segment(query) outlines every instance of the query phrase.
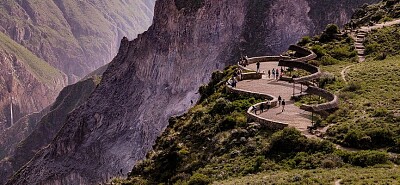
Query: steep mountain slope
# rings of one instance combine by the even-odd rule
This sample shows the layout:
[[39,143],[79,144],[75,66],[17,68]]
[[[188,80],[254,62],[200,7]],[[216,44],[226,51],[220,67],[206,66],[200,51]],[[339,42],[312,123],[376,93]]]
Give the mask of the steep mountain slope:
[[32,112],[36,112],[41,110],[51,103],[55,98],[57,94],[67,82],[65,74],[54,68],[41,59],[40,59],[28,50],[17,43],[2,33],[0,33],[0,63],[1,67],[0,74],[0,133],[2,133],[5,128],[9,127],[21,117]]
[[154,0],[117,0],[113,1],[91,0],[82,1],[68,0],[52,0],[48,1],[34,0],[5,0],[0,2],[0,31],[11,37],[12,39],[26,47],[38,56],[57,68],[66,73],[70,78],[70,83],[72,83],[81,77],[110,61],[115,54],[118,47],[119,39],[126,35],[130,38],[135,38],[137,34],[143,32],[150,26],[153,14]]
[[12,127],[6,130],[6,131],[2,136],[0,140],[5,142],[0,142],[0,148],[4,148],[6,156],[0,156],[0,168],[2,170],[0,174],[0,184],[4,184],[7,179],[34,156],[36,152],[47,145],[54,137],[63,125],[66,119],[67,114],[86,101],[86,100],[93,91],[99,82],[101,77],[94,73],[93,75],[84,80],[72,85],[66,87],[62,90],[54,103],[48,108],[39,113],[27,116],[25,119],[22,119]]
[[[38,152],[30,162],[14,175],[8,184],[32,184],[36,183],[51,184],[60,183],[71,184],[93,184],[107,180],[112,176],[128,172],[138,159],[142,159],[153,144],[157,136],[166,128],[168,117],[185,112],[190,105],[190,100],[195,100],[198,87],[209,80],[208,76],[213,71],[236,61],[242,51],[249,55],[262,55],[268,52],[281,52],[291,43],[323,26],[312,22],[316,19],[320,19],[320,14],[311,16],[309,12],[316,8],[324,9],[323,4],[310,5],[310,1],[297,1],[279,0],[275,1],[219,0],[195,0],[189,1],[159,0],[156,4],[154,23],[147,32],[138,36],[134,41],[122,40],[120,50],[104,74],[101,82],[85,104],[81,106],[69,115],[66,123],[48,147]],[[333,1],[328,10],[336,13],[342,6],[355,7],[367,1],[343,1]],[[334,14],[328,19],[337,23],[340,17],[347,20],[352,13],[349,7],[344,14]]]

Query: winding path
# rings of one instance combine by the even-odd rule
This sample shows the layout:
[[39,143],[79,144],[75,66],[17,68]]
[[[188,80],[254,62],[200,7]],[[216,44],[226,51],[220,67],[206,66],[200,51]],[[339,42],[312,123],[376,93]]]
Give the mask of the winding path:
[[348,82],[346,79],[346,74],[349,72],[350,68],[354,66],[354,64],[353,64],[346,66],[341,72],[341,76],[344,82],[347,84]]
[[[307,131],[312,124],[312,114],[309,112],[326,115],[330,113],[327,111],[335,110],[338,106],[338,98],[333,94],[314,86],[311,81],[318,79],[322,74],[319,68],[306,63],[305,62],[316,58],[316,54],[310,50],[293,45],[288,48],[294,51],[303,57],[291,59],[287,57],[268,56],[251,58],[248,59],[249,66],[245,67],[239,65],[240,68],[250,71],[256,71],[256,63],[260,61],[260,73],[250,72],[242,74],[242,81],[238,82],[236,88],[227,87],[233,93],[239,93],[260,97],[261,94],[272,104],[272,108],[263,112],[255,113],[252,105],[247,112],[249,121],[255,121],[265,125],[273,129],[281,129],[288,126],[296,128],[307,137],[317,137]],[[269,78],[265,73],[269,70],[275,69],[280,71],[282,66],[297,68],[305,70],[312,74],[300,77],[292,78],[285,76],[281,77],[279,81],[277,79]],[[329,102],[315,105],[303,105],[298,108],[290,98],[294,95],[304,95],[306,94],[315,94],[328,100]],[[277,100],[278,95],[287,103],[283,112],[283,107],[278,105]],[[260,111],[260,104],[267,104],[265,102],[254,105]]]

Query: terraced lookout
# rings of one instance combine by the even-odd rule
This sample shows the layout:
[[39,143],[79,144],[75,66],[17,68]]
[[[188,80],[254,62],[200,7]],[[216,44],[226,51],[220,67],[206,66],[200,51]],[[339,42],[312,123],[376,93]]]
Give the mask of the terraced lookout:
[[[312,51],[293,45],[288,49],[295,51],[297,56],[302,56],[297,58],[293,58],[278,56],[270,56],[250,58],[248,60],[249,65],[245,67],[239,64],[239,67],[247,71],[257,71],[256,63],[260,61],[260,73],[248,72],[242,74],[242,80],[238,82],[236,88],[230,87],[228,88],[231,92],[263,97],[271,102],[272,108],[256,115],[252,107],[247,111],[249,121],[255,121],[268,126],[273,129],[281,129],[288,126],[293,127],[299,130],[305,135],[309,137],[314,137],[308,131],[312,124],[312,114],[327,115],[338,108],[338,99],[335,95],[328,92],[315,86],[313,82],[319,78],[322,74],[319,68],[311,65],[305,62],[315,58],[317,56]],[[277,79],[271,78],[266,74],[268,70],[277,69],[280,71],[281,67],[291,67],[297,69],[302,69],[310,73],[310,75],[294,78],[288,76],[284,74]],[[328,100],[324,103],[315,105],[303,105],[299,107],[294,104],[295,102],[290,98],[293,96],[303,96],[308,94],[317,95]],[[281,96],[286,102],[285,110],[282,113],[282,107],[277,104],[277,96]],[[253,106],[260,110],[260,104],[265,104],[268,102],[263,102]]]

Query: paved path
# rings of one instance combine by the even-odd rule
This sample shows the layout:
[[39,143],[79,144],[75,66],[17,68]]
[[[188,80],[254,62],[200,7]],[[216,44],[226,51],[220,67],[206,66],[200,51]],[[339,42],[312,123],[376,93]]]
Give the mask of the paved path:
[[341,71],[341,76],[344,82],[347,84],[348,82],[346,79],[346,75],[349,71],[350,68],[354,66],[354,64],[347,66]]
[[358,55],[359,61],[360,62],[366,61],[365,60],[365,47],[363,44],[365,40],[366,34],[373,30],[380,29],[384,27],[400,24],[400,19],[396,19],[398,20],[395,20],[379,24],[376,24],[372,26],[364,26],[354,31],[356,31],[356,32],[352,34],[353,39],[355,39],[355,43],[354,44]]
[[[282,112],[282,107],[276,107],[264,112],[260,114],[261,117],[282,122],[289,124],[289,126],[294,127],[299,130],[308,137],[316,137],[307,131],[307,126],[311,126],[311,113],[305,111],[294,105],[294,101],[289,100],[293,93],[293,84],[286,82],[281,81],[277,81],[273,79],[268,79],[268,74],[262,78],[264,79],[256,80],[245,80],[238,83],[236,88],[250,91],[264,93],[269,94],[276,97],[280,96],[286,100],[285,112]],[[260,64],[260,68],[261,72],[264,71],[272,70],[272,68],[279,69],[278,62],[265,62]],[[256,70],[256,65],[251,63],[248,67],[249,69]],[[296,85],[296,93],[300,93],[301,89],[300,85]],[[305,90],[305,86],[303,90]]]

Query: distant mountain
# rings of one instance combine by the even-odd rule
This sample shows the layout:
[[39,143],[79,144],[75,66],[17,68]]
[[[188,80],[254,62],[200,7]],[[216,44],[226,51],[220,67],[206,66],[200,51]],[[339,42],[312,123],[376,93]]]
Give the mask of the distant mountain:
[[116,53],[120,39],[124,36],[134,38],[149,27],[152,19],[155,0],[121,0],[111,1],[89,0],[85,1],[65,0],[44,1],[28,0],[2,0],[0,4],[0,52],[2,68],[0,70],[0,115],[0,134],[14,122],[28,114],[39,111],[51,104],[61,89],[67,85],[75,82],[97,68],[109,62]]
[[27,49],[15,42],[7,36],[0,32],[0,106],[0,136],[4,129],[11,126],[20,118],[29,113],[40,111],[53,102],[58,93],[67,83],[67,78],[64,73],[56,69],[32,53]]
[[124,35],[132,39],[149,27],[152,21],[155,0],[114,0],[110,1],[98,0],[87,0],[83,1],[71,0],[52,0],[48,1],[26,0],[2,0],[0,3],[0,32],[3,32],[17,42],[26,47],[35,54],[55,67],[59,69],[68,75],[70,84],[81,77],[112,60],[118,48],[119,41]]

